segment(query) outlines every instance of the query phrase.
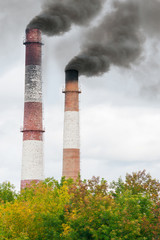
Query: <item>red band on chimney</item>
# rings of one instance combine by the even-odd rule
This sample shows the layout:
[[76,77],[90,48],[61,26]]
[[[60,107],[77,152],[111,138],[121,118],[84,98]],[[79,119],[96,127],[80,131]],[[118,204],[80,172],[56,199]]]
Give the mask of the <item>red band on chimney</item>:
[[44,141],[43,140],[43,134],[44,130],[40,130],[36,131],[29,130],[25,131],[23,129],[23,141],[30,140]]
[[22,130],[42,130],[42,103],[40,102],[26,102],[24,106],[24,129]]
[[26,40],[24,44],[26,45],[26,65],[41,65],[41,44],[42,46],[41,39],[41,32],[37,29],[29,29],[31,30],[26,30]]
[[65,96],[65,111],[79,111],[79,94],[78,92],[74,92],[66,91]]
[[64,149],[63,152],[63,160],[64,158],[63,165],[63,176],[65,176],[67,178],[74,178],[72,179],[76,180],[80,173],[80,150],[78,149]]

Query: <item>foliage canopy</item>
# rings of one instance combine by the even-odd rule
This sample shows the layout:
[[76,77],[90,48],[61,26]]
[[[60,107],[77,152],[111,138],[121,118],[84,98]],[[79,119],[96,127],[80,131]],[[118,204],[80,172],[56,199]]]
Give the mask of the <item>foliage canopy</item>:
[[75,240],[79,239],[84,240],[133,240],[137,239],[142,240],[155,240],[160,239],[160,183],[144,171],[139,172],[126,175],[125,182],[120,178],[109,185],[105,180],[94,177],[90,180],[81,181],[79,178],[75,183],[70,179],[66,180],[62,178],[60,183],[52,178],[49,178],[38,184],[34,184],[29,188],[23,189],[20,194],[16,194],[13,186],[9,183],[4,183],[0,184],[0,239],[5,240],[9,239],[16,240],[49,240],[53,239],[62,240]]

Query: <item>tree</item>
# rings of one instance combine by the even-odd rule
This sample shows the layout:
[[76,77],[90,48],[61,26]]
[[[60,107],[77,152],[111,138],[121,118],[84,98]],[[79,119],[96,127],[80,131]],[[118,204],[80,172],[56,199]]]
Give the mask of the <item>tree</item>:
[[1,185],[3,199],[0,205],[0,239],[5,240],[11,239],[16,240],[75,240],[79,239],[86,240],[151,240],[155,240],[160,239],[160,201],[159,197],[160,189],[160,183],[144,171],[136,173],[127,174],[124,182],[120,177],[117,182],[113,182],[109,186],[106,180],[94,177],[92,179],[83,181],[79,178],[75,182],[71,179],[62,178],[60,183],[51,177],[38,184],[34,184],[29,188],[24,189],[21,193],[16,194],[12,185],[6,185],[6,183]]

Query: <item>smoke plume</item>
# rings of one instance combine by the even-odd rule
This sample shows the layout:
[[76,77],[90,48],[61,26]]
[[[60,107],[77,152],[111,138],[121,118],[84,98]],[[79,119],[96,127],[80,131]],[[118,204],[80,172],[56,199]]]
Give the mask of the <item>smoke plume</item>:
[[91,20],[99,13],[102,8],[103,4],[106,0],[46,0],[43,5],[42,8],[42,12],[37,16],[29,23],[27,27],[28,29],[32,28],[36,28],[40,29],[43,33],[49,36],[62,34],[70,30],[72,24],[81,25],[87,25],[89,22]]
[[160,7],[160,2],[157,0],[152,0],[152,2],[149,0],[126,0],[124,1],[115,1],[113,10],[108,14],[104,18],[99,26],[92,29],[87,35],[84,43],[81,49],[80,54],[75,57],[70,61],[66,67],[66,69],[74,69],[78,70],[81,75],[91,76],[100,75],[108,71],[111,65],[116,65],[116,66],[129,68],[134,63],[140,59],[143,48],[144,36],[155,36],[160,33],[159,28],[160,30],[160,13],[159,15]]

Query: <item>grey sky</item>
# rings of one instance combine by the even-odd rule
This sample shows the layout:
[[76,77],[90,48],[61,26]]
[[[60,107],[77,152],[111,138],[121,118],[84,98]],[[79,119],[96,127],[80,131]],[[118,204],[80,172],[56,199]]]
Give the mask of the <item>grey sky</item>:
[[[88,178],[94,175],[103,177],[109,180],[116,179],[120,176],[124,176],[126,172],[130,172],[145,169],[153,175],[153,177],[159,178],[160,158],[160,80],[159,74],[160,62],[160,46],[157,40],[153,39],[146,42],[142,61],[128,70],[112,66],[109,72],[100,77],[92,78],[81,77],[80,82],[82,93],[80,97],[81,161],[81,172],[82,178]],[[22,148],[22,135],[19,130],[23,123],[24,79],[24,65],[25,49],[23,45],[23,39],[26,25],[40,10],[40,0],[33,1],[32,0],[0,1],[0,20],[1,33],[0,44],[0,62],[1,66],[0,71],[1,84],[0,91],[0,108],[1,112],[0,125],[0,181],[9,180],[19,188]],[[64,95],[61,93],[64,83],[64,69],[67,62],[79,52],[80,47],[84,34],[88,29],[77,27],[73,27],[71,31],[60,37],[42,37],[45,44],[43,51],[43,71],[44,93],[44,124],[46,129],[45,138],[45,177],[52,176],[59,180],[62,172],[63,124]]]

